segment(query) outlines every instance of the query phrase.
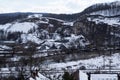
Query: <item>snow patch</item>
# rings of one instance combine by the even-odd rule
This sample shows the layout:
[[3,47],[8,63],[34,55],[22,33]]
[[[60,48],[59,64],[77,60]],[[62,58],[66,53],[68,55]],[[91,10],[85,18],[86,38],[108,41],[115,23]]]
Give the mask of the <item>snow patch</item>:
[[47,78],[46,77],[39,73],[38,72],[38,77],[36,77],[36,79],[31,78],[28,80],[51,80]]
[[119,18],[102,18],[104,19],[96,18],[92,19],[88,18],[89,21],[93,21],[97,23],[95,24],[102,23],[100,22],[108,24],[109,25],[120,25]]
[[9,32],[18,32],[16,31],[21,32],[27,33],[30,29],[31,29],[39,27],[34,23],[30,22],[18,23],[16,21],[16,23],[10,26],[11,27],[6,30]]
[[41,43],[41,40],[38,38],[33,34],[22,34],[21,37],[23,41],[23,43],[27,43],[25,42],[30,41],[37,43]]
[[40,18],[44,15],[41,14],[32,14],[34,15],[29,15],[28,18],[34,18],[32,17]]

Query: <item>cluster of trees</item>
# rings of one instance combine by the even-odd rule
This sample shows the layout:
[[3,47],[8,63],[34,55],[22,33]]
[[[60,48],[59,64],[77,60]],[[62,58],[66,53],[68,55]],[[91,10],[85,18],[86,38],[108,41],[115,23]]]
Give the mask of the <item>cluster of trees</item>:
[[4,30],[0,30],[0,40],[6,40],[5,30],[4,32]]
[[3,30],[0,30],[0,40],[3,41],[7,40],[8,41],[12,41],[10,40],[14,41],[19,40],[20,41],[21,40],[21,36],[22,32],[7,32]]
[[104,23],[100,23],[96,24],[95,22],[89,21],[86,19],[87,17],[86,15],[85,19],[78,21],[80,23],[84,24],[85,27],[83,29],[81,26],[81,28],[83,32],[79,34],[81,34],[84,35],[90,42],[92,46],[90,47],[95,46],[93,47],[98,47],[99,45],[99,47],[104,45],[105,42],[109,42],[110,38],[110,28],[111,28],[108,24]]
[[108,10],[117,8],[119,11],[120,5],[118,5],[114,3],[109,4],[107,3],[102,3],[100,4],[96,4],[91,6],[84,10],[81,14],[84,14],[98,11],[103,10]]
[[7,13],[5,14],[0,14],[0,24],[4,24],[12,22],[18,19],[21,19],[26,17],[31,13]]
[[11,40],[15,41],[20,38],[22,33],[20,32],[8,32],[7,35],[8,33],[7,38],[7,40]]
[[[19,77],[13,77],[18,74],[12,75],[14,76],[2,77],[0,75],[1,80],[3,79],[4,80],[9,80],[7,79],[12,80],[25,80],[26,77],[24,75],[29,72],[29,73],[33,74],[30,72],[32,71],[34,66],[39,66],[40,60],[36,60],[33,56],[36,52],[37,43],[36,45],[34,42],[28,41],[29,42],[24,45],[25,44],[20,44],[14,43],[16,44],[12,44],[10,45],[9,43],[9,47],[13,48],[11,49],[13,50],[8,51],[10,56],[11,53],[11,56],[10,57],[6,57],[6,56],[0,58],[3,58],[2,61],[0,61],[1,63],[0,62],[1,66],[0,67],[5,67],[9,69],[10,70],[12,70],[8,67],[14,67],[16,68],[12,71],[14,72],[14,70],[19,73],[18,76]],[[19,57],[21,58],[18,60],[20,61],[13,61],[9,59],[14,58],[15,58],[14,55],[18,56]],[[4,59],[6,60],[3,61],[3,59]],[[23,57],[20,56],[25,56]]]
[[64,75],[62,76],[63,80],[74,80],[74,77],[68,72],[64,72]]

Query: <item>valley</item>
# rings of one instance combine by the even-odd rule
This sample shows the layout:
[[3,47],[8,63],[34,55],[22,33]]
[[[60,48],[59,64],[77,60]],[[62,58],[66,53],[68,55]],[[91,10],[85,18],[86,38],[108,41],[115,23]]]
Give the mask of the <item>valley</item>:
[[66,72],[70,73],[72,75],[76,72],[80,70],[87,73],[93,72],[102,71],[102,73],[107,73],[108,70],[113,70],[113,73],[116,69],[115,73],[120,70],[120,4],[117,3],[119,2],[112,2],[110,3],[102,3],[93,5],[87,8],[83,11],[81,13],[69,14],[61,14],[39,13],[14,13],[0,14],[0,80],[56,80],[63,80],[62,78]]

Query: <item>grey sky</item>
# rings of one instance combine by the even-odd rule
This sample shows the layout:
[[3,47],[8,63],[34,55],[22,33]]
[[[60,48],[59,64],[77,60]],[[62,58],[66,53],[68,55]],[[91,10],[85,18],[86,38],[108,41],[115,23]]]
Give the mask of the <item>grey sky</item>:
[[110,2],[117,1],[115,0],[0,0],[0,13],[16,12],[40,12],[55,13],[75,13],[80,12],[89,6],[93,4],[99,3]]

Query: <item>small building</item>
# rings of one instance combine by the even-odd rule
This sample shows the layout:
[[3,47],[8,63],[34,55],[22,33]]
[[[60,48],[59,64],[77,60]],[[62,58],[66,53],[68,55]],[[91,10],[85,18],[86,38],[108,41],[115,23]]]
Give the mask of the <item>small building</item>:
[[112,74],[114,73],[110,74],[90,74],[90,80],[118,80],[118,74]]
[[74,80],[89,80],[88,77],[89,79],[89,75],[86,73],[80,70],[78,70],[72,74]]
[[88,78],[89,76],[85,73],[81,71],[79,71],[79,80],[88,80]]
[[119,79],[119,74],[117,73],[111,73],[107,71],[103,73],[103,72],[98,73],[94,72],[90,73],[92,72],[87,72],[83,70],[76,70],[78,71],[74,72],[73,77],[74,75],[74,80],[119,80],[120,78]]

